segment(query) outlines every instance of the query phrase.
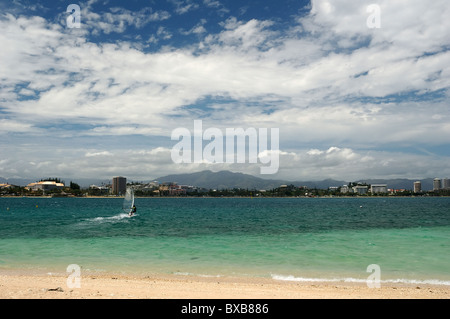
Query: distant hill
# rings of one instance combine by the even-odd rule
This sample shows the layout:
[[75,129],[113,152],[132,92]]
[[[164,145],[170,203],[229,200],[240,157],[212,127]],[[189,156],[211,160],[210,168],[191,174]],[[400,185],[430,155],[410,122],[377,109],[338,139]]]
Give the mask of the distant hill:
[[253,189],[270,189],[278,187],[285,182],[284,181],[278,180],[267,180],[250,175],[241,173],[235,173],[228,171],[213,172],[208,170],[200,172],[187,174],[175,174],[162,177],[155,179],[161,182],[175,182],[181,185],[191,185],[208,189],[230,189],[234,188]]
[[306,186],[309,188],[327,188],[331,186],[339,186],[344,184],[345,182],[328,179],[328,180],[313,182],[297,182],[281,180],[264,179],[250,175],[241,173],[235,173],[228,171],[213,172],[209,170],[195,173],[170,175],[158,178],[158,182],[175,182],[181,185],[191,185],[208,189],[230,189],[234,188],[267,190],[276,188],[283,184],[287,185],[292,184],[296,186]]
[[[327,179],[320,181],[292,181],[264,179],[250,175],[241,173],[235,173],[228,171],[213,172],[209,170],[199,172],[186,174],[175,174],[161,177],[156,179],[160,182],[175,182],[181,185],[191,185],[208,189],[230,189],[234,188],[253,189],[271,189],[276,188],[283,184],[287,185],[292,184],[296,186],[304,186],[311,188],[326,189],[333,186],[340,186],[348,184],[348,181],[339,181],[331,179]],[[405,179],[361,179],[354,182],[364,182],[368,184],[387,184],[388,188],[399,189],[413,189],[413,183],[417,180]],[[433,181],[432,177],[421,180],[423,190],[431,190]]]

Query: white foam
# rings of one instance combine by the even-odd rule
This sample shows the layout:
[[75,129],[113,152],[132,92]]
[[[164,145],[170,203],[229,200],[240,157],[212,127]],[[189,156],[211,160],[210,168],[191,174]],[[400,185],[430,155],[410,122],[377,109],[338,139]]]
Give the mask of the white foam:
[[291,275],[286,276],[282,275],[272,274],[271,277],[275,280],[287,281],[306,282],[338,282],[345,281],[345,279],[339,279],[335,278],[331,279],[317,278],[299,277],[295,277]]
[[112,223],[120,221],[131,217],[126,213],[122,213],[114,216],[104,217],[100,217],[90,218],[78,223],[77,225],[80,226],[90,226],[98,224],[107,223]]
[[122,213],[121,214],[113,216],[107,217],[97,217],[91,220],[96,221],[110,221],[121,220],[125,218],[129,218],[130,216],[128,214]]
[[[366,283],[368,279],[350,278],[315,278],[301,277],[297,277],[290,275],[284,275],[272,274],[271,277],[275,280],[287,281],[302,282],[343,282],[362,283]],[[388,279],[386,280],[381,280],[380,282],[381,284],[386,283],[414,284],[418,284],[418,285],[422,284],[435,285],[443,285],[450,286],[450,281],[446,281],[434,279],[426,280],[402,279]]]

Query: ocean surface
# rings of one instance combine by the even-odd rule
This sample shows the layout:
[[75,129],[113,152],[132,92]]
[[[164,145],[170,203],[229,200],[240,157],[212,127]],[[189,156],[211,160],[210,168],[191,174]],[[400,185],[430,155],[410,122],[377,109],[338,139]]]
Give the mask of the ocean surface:
[[378,265],[381,282],[424,283],[450,285],[450,198],[416,198],[136,198],[137,214],[131,218],[121,210],[123,198],[0,198],[0,270],[18,270],[41,273],[65,273],[69,264],[80,265],[81,272],[135,275],[167,274],[205,276],[259,277],[298,281],[344,281],[365,282],[372,273],[367,269],[369,265]]

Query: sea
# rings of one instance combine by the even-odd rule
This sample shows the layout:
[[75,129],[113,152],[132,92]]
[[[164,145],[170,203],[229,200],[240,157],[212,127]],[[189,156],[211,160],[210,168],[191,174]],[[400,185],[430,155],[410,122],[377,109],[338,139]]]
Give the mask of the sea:
[[450,197],[416,197],[406,198],[370,197],[348,198],[255,198],[136,198],[137,215],[130,217],[122,210],[122,198],[0,198],[0,271],[17,271],[40,274],[63,274],[70,270],[69,265],[78,265],[81,274],[114,274],[140,276],[165,275],[212,277],[270,278],[282,281],[315,282],[366,282],[376,274],[381,283],[401,283],[450,285]]

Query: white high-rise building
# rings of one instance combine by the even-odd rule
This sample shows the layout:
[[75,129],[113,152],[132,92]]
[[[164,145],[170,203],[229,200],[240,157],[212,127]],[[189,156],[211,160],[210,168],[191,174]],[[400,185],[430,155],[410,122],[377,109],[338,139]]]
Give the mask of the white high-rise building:
[[440,190],[441,188],[441,179],[437,178],[435,178],[433,182],[433,191]]
[[416,181],[415,183],[414,181],[414,193],[420,193],[422,191],[421,187],[421,183],[420,181]]
[[448,178],[444,178],[443,180],[443,184],[442,186],[443,188],[448,190],[449,188],[450,190],[450,179]]
[[381,193],[387,193],[387,184],[372,184],[370,189],[372,194]]

